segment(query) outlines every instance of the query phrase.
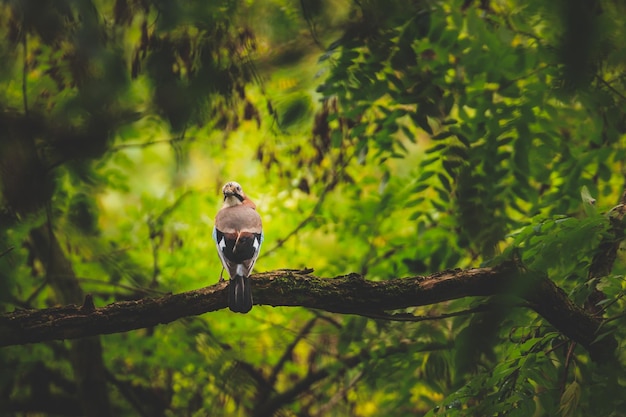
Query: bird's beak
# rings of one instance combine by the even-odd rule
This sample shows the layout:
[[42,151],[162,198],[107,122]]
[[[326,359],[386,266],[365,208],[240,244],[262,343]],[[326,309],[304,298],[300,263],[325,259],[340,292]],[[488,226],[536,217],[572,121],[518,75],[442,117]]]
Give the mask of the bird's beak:
[[224,200],[225,200],[229,197],[235,197],[241,202],[243,202],[244,198],[240,195],[230,189],[225,189],[223,192],[224,196]]

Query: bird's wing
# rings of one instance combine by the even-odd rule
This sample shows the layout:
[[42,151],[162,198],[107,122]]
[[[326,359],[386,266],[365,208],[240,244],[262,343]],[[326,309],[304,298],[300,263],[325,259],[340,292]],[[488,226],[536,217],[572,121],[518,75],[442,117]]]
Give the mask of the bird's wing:
[[230,261],[226,256],[226,236],[221,231],[214,227],[213,232],[213,238],[216,244],[218,255],[224,268],[226,269],[231,277],[235,275],[237,267],[236,263]]
[[258,257],[263,240],[263,232],[259,233],[254,235],[254,239],[253,244],[254,252],[251,258],[247,260],[243,261],[243,265],[244,271],[243,275],[247,277],[252,271]]

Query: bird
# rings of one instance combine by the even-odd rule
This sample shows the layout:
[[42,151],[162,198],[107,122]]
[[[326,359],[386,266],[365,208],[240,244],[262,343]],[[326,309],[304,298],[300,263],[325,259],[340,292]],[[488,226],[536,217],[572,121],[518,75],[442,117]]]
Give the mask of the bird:
[[[240,184],[234,181],[230,181],[225,184],[222,189],[224,200],[223,206],[216,215],[214,225],[213,236],[223,268],[228,271],[229,276],[228,293],[228,306],[232,312],[247,313],[252,309],[253,301],[249,276],[258,257],[263,239],[263,234],[261,217],[256,210],[256,206],[245,194]],[[220,276],[220,283],[224,278]]]

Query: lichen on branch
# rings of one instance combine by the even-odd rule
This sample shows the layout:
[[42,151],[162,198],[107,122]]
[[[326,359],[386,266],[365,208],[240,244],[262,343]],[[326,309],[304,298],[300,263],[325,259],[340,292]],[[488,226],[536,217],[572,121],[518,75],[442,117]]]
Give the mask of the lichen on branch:
[[[606,337],[601,342],[593,343],[603,321],[593,317],[571,301],[564,292],[546,277],[540,277],[521,272],[510,262],[494,267],[449,270],[430,275],[381,281],[368,280],[356,273],[332,278],[322,278],[312,275],[310,270],[279,270],[253,275],[253,288],[256,305],[304,307],[318,309],[336,313],[381,317],[378,313],[434,304],[460,298],[513,294],[525,302],[558,330],[587,349],[595,360],[609,360],[616,345],[614,338]],[[198,315],[222,309],[227,306],[226,283],[222,282],[205,288],[161,297],[119,302],[95,309],[88,299],[82,306],[72,305],[36,310],[18,310],[0,315],[0,346],[5,346],[123,332],[168,323],[184,317]]]

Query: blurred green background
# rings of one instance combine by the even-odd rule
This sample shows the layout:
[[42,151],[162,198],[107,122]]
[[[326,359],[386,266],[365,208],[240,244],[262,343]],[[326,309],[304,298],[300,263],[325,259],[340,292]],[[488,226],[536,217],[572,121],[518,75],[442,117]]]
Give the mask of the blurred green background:
[[[265,241],[256,270],[313,267],[317,276],[331,277],[357,271],[373,281],[428,274],[447,269],[489,265],[513,257],[525,268],[547,274],[580,306],[596,288],[606,297],[595,306],[611,324],[597,339],[610,335],[623,342],[624,264],[621,255],[607,277],[589,277],[589,267],[609,224],[602,214],[619,202],[625,183],[626,83],[626,8],[621,1],[418,0],[414,1],[354,0],[178,1],[158,0],[2,0],[0,14],[0,312],[81,302],[91,292],[96,306],[200,288],[217,283],[221,267],[211,235],[223,182],[236,179],[256,203],[264,223]],[[621,344],[612,367],[596,366],[585,352],[524,306],[505,300],[500,310],[415,322],[394,322],[295,308],[256,306],[247,316],[221,311],[148,329],[79,340],[0,348],[0,416],[392,416],[423,415],[470,416],[624,416],[624,354]],[[404,311],[421,317],[474,308],[484,300],[468,298]],[[583,187],[597,202],[580,198]]]

